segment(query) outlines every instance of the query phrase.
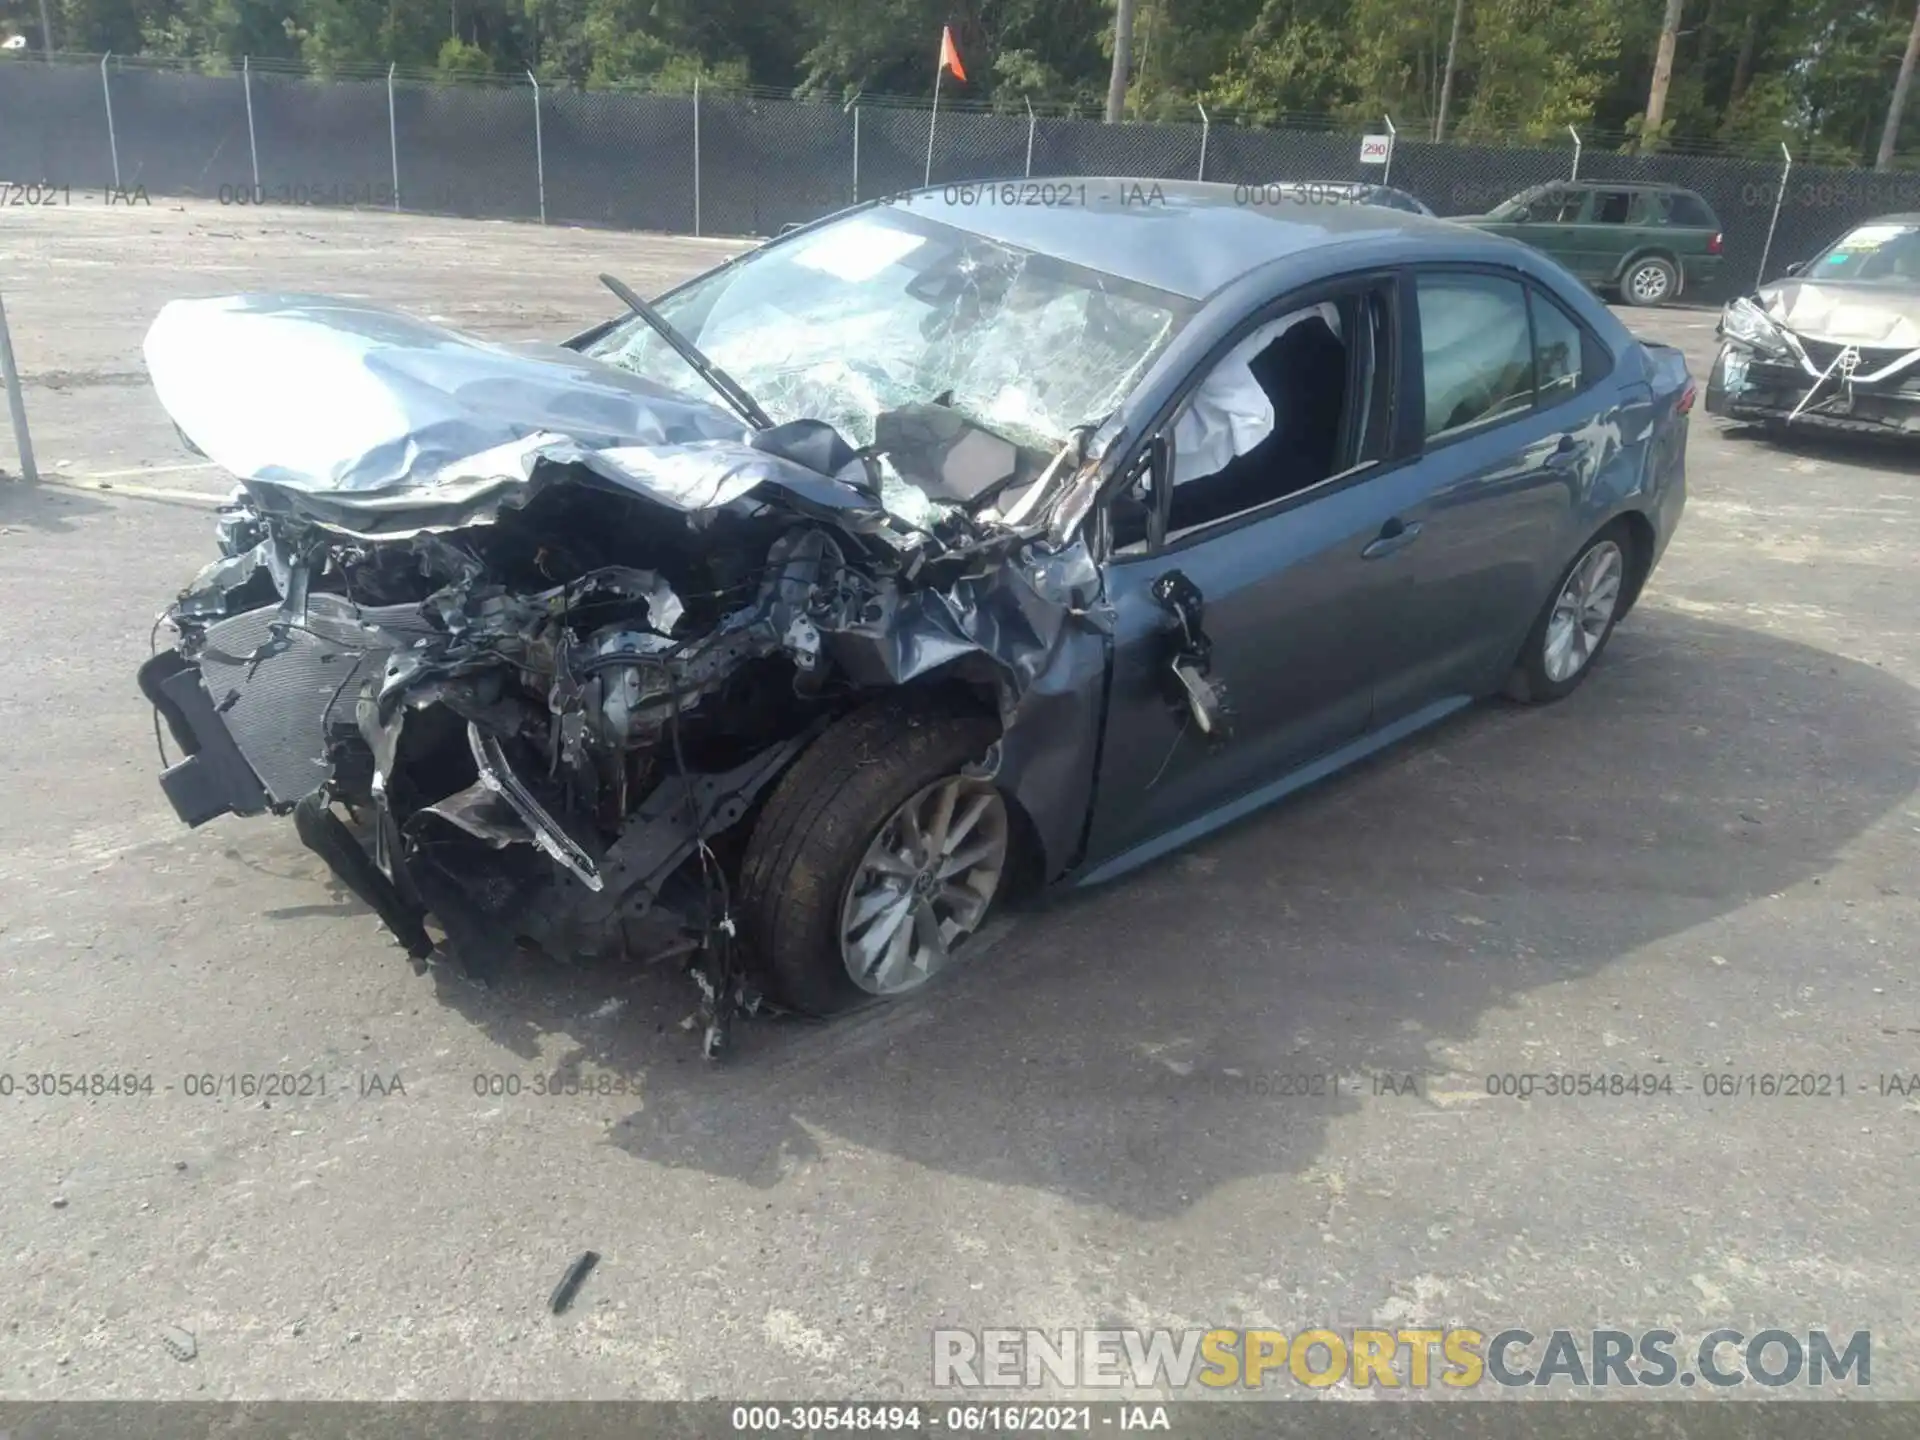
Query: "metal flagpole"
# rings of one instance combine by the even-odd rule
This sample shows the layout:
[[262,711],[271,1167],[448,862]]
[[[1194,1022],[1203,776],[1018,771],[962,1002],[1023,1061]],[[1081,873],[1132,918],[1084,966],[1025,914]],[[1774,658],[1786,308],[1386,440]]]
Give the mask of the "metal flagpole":
[[120,169],[117,151],[117,142],[111,100],[111,92],[107,69],[111,52],[102,55],[100,68],[115,186],[116,192],[122,188]]
[[933,98],[933,105],[930,117],[929,135],[926,156],[925,174],[923,180],[923,186],[931,186],[931,167],[934,150],[935,131],[937,126],[938,101],[945,65],[944,56],[936,71],[936,83]]
[[855,93],[843,109],[843,113],[852,113],[853,138],[853,176],[852,203],[858,204],[860,197],[859,161],[860,157],[860,114],[858,103],[863,91]]
[[395,63],[390,64],[387,80],[387,94],[389,106],[390,155],[392,174],[393,198],[392,208],[398,213],[400,206],[400,186],[397,155],[397,124],[394,95],[394,83]]
[[1764,282],[1766,268],[1782,203],[1785,195],[1792,166],[1792,155],[1786,144],[1782,141],[1781,146],[1784,162],[1781,179],[1771,217],[1755,282],[1756,286]]
[[3,300],[0,302],[0,379],[6,390],[16,445],[19,455],[23,478],[29,482],[37,482],[38,477],[34,455],[30,439],[20,380],[7,326]]
[[537,77],[530,68],[527,72],[533,90],[536,151],[536,168],[540,223],[544,226],[547,222],[544,182],[544,159],[541,111],[541,93]]
[[248,125],[249,143],[252,166],[255,203],[263,202],[259,171],[250,80],[250,57],[243,57],[243,81]]

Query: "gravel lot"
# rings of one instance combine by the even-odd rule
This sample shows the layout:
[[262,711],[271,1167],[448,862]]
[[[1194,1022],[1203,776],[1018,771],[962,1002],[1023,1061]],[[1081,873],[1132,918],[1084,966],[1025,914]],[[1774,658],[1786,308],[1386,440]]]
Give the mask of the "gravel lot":
[[[132,680],[158,607],[211,553],[212,471],[192,465],[145,383],[139,341],[164,299],[256,287],[370,295],[493,337],[564,335],[609,311],[601,269],[649,293],[728,254],[726,242],[364,214],[105,205],[77,194],[71,207],[0,213],[0,274],[47,487],[0,483],[0,630],[8,657],[0,841],[0,1074],[130,1072],[155,1078],[146,1095],[0,1100],[0,1399],[883,1396],[928,1391],[932,1326],[1473,1326],[1874,1330],[1874,1392],[1920,1398],[1912,1283],[1920,1248],[1920,1101],[1880,1092],[1879,1076],[1919,1072],[1916,464],[1895,450],[1834,442],[1778,448],[1695,417],[1688,516],[1646,598],[1579,695],[1544,712],[1489,706],[1117,885],[1033,913],[936,993],[835,1025],[750,1024],[724,1068],[701,1061],[676,973],[524,963],[489,990],[437,969],[423,978],[282,822],[225,820],[190,834],[161,799],[149,714]],[[1671,1072],[1673,1095],[1520,1101],[1486,1094],[1490,1072]],[[1845,1098],[1708,1097],[1705,1073],[1845,1075]],[[189,1097],[188,1075],[324,1075],[324,1097]],[[1714,317],[1677,309],[1629,316],[1646,335],[1683,345],[1704,384]],[[477,1095],[474,1077],[597,1076],[627,1092],[583,1097]],[[569,1314],[547,1315],[546,1296],[576,1253],[603,1255]],[[1345,1075],[1338,1098],[1287,1098],[1272,1076]],[[166,1325],[194,1333],[198,1356],[183,1363],[160,1343]]]

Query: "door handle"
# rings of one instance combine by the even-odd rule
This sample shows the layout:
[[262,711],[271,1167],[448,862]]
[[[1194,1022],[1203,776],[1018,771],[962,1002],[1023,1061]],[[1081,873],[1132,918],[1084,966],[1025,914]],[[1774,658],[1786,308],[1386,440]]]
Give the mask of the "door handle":
[[1422,524],[1418,522],[1407,523],[1394,516],[1384,524],[1378,537],[1363,549],[1361,558],[1372,559],[1380,558],[1393,554],[1411,544],[1418,538],[1422,530]]
[[1548,468],[1561,469],[1570,467],[1576,463],[1579,457],[1579,448],[1570,434],[1562,434],[1555,448],[1546,458],[1544,463]]

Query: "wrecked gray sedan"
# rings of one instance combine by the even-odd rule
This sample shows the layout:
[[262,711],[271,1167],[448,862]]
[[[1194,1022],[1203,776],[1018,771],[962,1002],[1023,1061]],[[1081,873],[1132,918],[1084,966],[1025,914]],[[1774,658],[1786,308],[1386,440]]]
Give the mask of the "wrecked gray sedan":
[[1796,424],[1891,434],[1920,434],[1920,215],[1890,215],[1856,226],[1811,260],[1791,265],[1786,276],[1726,305],[1717,330],[1722,344],[1709,378],[1705,407],[1710,414],[1780,429]]
[[915,989],[945,967],[997,904],[1025,886],[1111,878],[1495,691],[1551,701],[1578,685],[1644,584],[1681,515],[1690,380],[1678,351],[1638,343],[1562,271],[1519,245],[1378,207],[1236,206],[1231,186],[1091,182],[1073,209],[949,206],[938,192],[845,213],[745,254],[650,304],[606,276],[626,311],[562,345],[493,345],[366,303],[286,295],[174,302],[156,319],[145,348],[157,392],[190,444],[241,482],[218,524],[218,557],[166,611],[178,641],[143,665],[139,681],[182,752],[160,780],[182,820],[290,812],[300,835],[423,962],[439,947],[482,970],[514,947],[597,952],[671,929],[709,999],[711,1049],[738,1007],[762,996],[815,1015]]

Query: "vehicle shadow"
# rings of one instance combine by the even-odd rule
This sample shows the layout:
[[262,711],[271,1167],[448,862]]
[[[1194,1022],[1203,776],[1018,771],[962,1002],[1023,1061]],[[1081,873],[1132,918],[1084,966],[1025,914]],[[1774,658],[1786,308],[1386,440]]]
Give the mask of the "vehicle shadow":
[[[9,469],[0,479],[0,526],[29,528],[51,534],[74,533],[77,520],[105,511],[108,506],[82,492],[52,484],[36,484],[20,478]],[[0,455],[12,457],[5,440],[0,440]]]
[[1761,445],[1784,454],[1908,475],[1920,475],[1920,449],[1916,448],[1911,437],[1808,427],[1773,430],[1759,424],[1737,423],[1722,430],[1726,438],[1742,443]]
[[[677,1022],[694,1007],[691,987],[674,972],[527,965],[488,990],[447,977],[442,997],[505,1046],[530,1056],[563,1034],[572,1046],[560,1069],[614,1071],[642,1096],[607,1138],[636,1159],[771,1188],[816,1150],[815,1133],[902,1157],[930,1170],[1047,1191],[1143,1219],[1177,1215],[1218,1186],[1253,1175],[1295,1172],[1314,1164],[1332,1118],[1357,1108],[1380,1075],[1423,1077],[1421,1095],[1449,1071],[1441,1052],[1523,991],[1592,975],[1609,963],[1830,870],[1839,852],[1920,785],[1911,688],[1884,671],[1776,637],[1651,607],[1625,625],[1590,683],[1564,704],[1535,710],[1491,704],[1128,879],[1033,908],[993,947],[921,996],[824,1024],[784,1020],[743,1024],[731,1062],[710,1066]],[[1339,1094],[1288,1095],[1290,1076],[1348,1076]]]

